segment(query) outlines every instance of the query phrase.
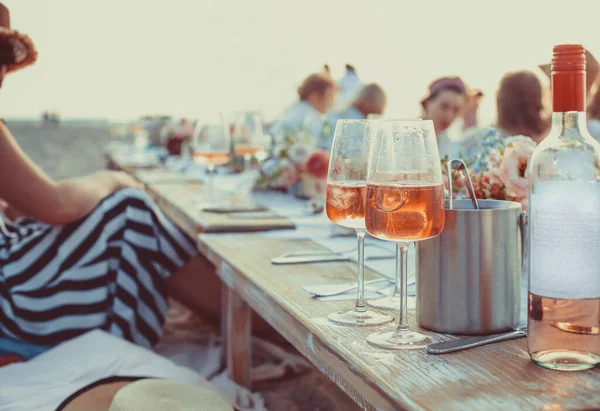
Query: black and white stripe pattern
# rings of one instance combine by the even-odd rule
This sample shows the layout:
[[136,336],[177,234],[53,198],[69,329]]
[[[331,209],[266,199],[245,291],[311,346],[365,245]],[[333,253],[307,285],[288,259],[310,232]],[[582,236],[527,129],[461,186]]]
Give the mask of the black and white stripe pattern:
[[60,227],[54,227],[29,219],[22,219],[6,224],[7,233],[0,232],[0,334],[41,345],[54,345],[79,335],[89,330],[99,328],[145,347],[151,347],[162,334],[162,328],[168,307],[164,280],[196,253],[193,241],[163,215],[154,203],[143,191],[125,188],[104,199],[94,211],[79,221]]

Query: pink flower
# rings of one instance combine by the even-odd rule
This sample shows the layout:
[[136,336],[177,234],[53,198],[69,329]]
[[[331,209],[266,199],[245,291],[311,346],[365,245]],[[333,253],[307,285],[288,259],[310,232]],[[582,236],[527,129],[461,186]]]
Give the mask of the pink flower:
[[262,174],[266,179],[268,187],[275,188],[286,188],[296,184],[299,180],[299,173],[297,167],[289,159],[270,159],[265,162],[262,167]]
[[531,143],[524,141],[515,141],[507,145],[499,171],[499,176],[505,185],[509,196],[523,199],[528,197],[529,187],[528,179],[525,175],[525,171],[528,163],[535,149],[535,143],[532,141]]
[[279,172],[277,176],[273,179],[272,184],[276,187],[289,187],[295,184],[299,181],[299,173],[297,168],[292,162],[287,159],[282,159],[279,164]]
[[[504,185],[504,182],[501,177],[501,172],[499,167],[493,167],[488,169],[486,173],[485,173],[489,180],[489,184],[494,185]],[[501,167],[501,162],[500,165]]]
[[329,165],[329,153],[324,150],[316,150],[309,155],[304,165],[304,169],[309,173],[318,178],[326,178],[327,176]]
[[294,166],[290,166],[292,167],[287,167],[284,169],[280,178],[281,184],[281,186],[288,187],[292,186],[298,182],[299,180],[299,174],[297,168]]
[[499,167],[502,161],[502,154],[497,150],[493,150],[488,153],[486,160],[488,164],[489,167]]

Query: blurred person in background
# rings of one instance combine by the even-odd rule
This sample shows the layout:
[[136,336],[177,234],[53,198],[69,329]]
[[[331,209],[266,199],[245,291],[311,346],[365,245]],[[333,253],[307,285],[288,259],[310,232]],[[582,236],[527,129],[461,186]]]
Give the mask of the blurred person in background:
[[358,96],[364,85],[360,78],[358,77],[355,67],[346,63],[344,75],[338,80],[339,94],[338,92],[333,108],[332,106],[331,114],[337,114],[347,109]]
[[595,90],[593,90],[591,98],[589,103],[587,107],[587,113],[588,129],[590,133],[596,140],[600,142],[600,86],[596,84]]
[[459,77],[443,77],[435,80],[430,84],[426,96],[421,100],[422,114],[422,118],[433,122],[437,138],[441,158],[448,156],[451,158],[458,156],[462,143],[457,141],[450,140],[447,134],[447,130],[462,113],[465,107],[467,100],[467,91],[464,83]]
[[326,125],[326,119],[325,114],[331,110],[337,93],[337,86],[328,71],[324,71],[312,74],[307,77],[298,88],[298,102],[288,108],[282,117],[274,123],[269,132],[276,140],[286,133],[293,133],[304,129],[309,132],[316,138],[320,138]]
[[372,115],[381,116],[385,110],[387,102],[387,97],[383,89],[378,84],[372,83],[362,88],[358,96],[351,105],[350,107],[338,114],[329,115],[335,123],[339,119],[365,119]]
[[530,71],[518,71],[505,74],[500,82],[497,94],[497,124],[499,136],[523,135],[531,138],[538,143],[544,138],[548,132],[550,124],[550,114],[549,89],[543,85],[538,76]]
[[532,139],[537,144],[545,138],[550,128],[550,112],[549,86],[534,72],[527,70],[506,73],[501,80],[497,91],[496,102],[497,118],[496,125],[470,130],[465,137],[465,143],[462,148],[462,152],[467,154],[468,158],[476,158],[486,151],[487,147],[506,146],[507,137],[521,135]]

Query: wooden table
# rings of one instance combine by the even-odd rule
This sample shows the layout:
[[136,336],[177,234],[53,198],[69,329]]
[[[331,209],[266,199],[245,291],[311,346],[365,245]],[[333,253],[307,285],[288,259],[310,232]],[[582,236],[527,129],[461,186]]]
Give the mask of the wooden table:
[[[598,369],[575,373],[556,372],[539,367],[530,360],[526,347],[526,339],[512,340],[457,353],[438,356],[430,355],[423,350],[388,351],[370,346],[365,339],[369,333],[392,327],[343,327],[329,324],[326,317],[330,312],[350,308],[352,301],[324,302],[313,299],[300,288],[305,285],[345,283],[355,280],[356,266],[351,263],[330,263],[278,266],[271,265],[269,259],[285,252],[320,248],[310,241],[282,241],[265,239],[253,234],[239,235],[200,235],[198,242],[200,250],[219,268],[219,275],[228,288],[228,310],[226,314],[228,333],[227,348],[229,375],[239,383],[250,385],[249,361],[250,349],[250,309],[254,310],[269,323],[319,369],[336,383],[364,409],[383,410],[408,409],[456,410],[475,409],[588,409],[600,406],[600,381]],[[420,330],[437,342],[451,337]],[[411,327],[416,327],[414,314],[410,318]],[[367,279],[374,275],[367,272]]]
[[125,170],[145,185],[147,191],[169,217],[173,219],[185,232],[194,237],[201,232],[211,233],[252,232],[279,229],[292,229],[296,226],[287,219],[282,217],[270,218],[255,218],[249,213],[222,213],[203,211],[198,201],[219,198],[218,204],[235,208],[258,209],[263,207],[250,197],[231,197],[223,198],[224,192],[215,187],[211,190],[198,179],[158,166],[150,164],[146,165],[142,164],[130,165],[127,161],[127,156],[107,152],[105,156],[108,169]]
[[[250,387],[251,309],[255,310],[319,369],[336,383],[365,410],[419,409],[452,410],[475,409],[587,409],[600,407],[600,381],[598,369],[575,373],[557,372],[543,369],[532,362],[527,352],[525,339],[502,342],[472,350],[440,356],[429,355],[423,350],[389,351],[372,347],[366,343],[366,336],[373,331],[388,330],[392,326],[356,328],[331,325],[325,317],[331,312],[351,308],[352,301],[324,302],[313,299],[300,288],[305,285],[355,282],[356,266],[351,263],[330,263],[284,266],[273,266],[268,260],[285,252],[321,248],[310,241],[284,241],[264,239],[255,234],[201,234],[198,241],[199,248],[218,268],[218,273],[224,284],[224,325],[229,376],[238,383]],[[246,231],[253,222],[229,221],[223,216],[202,214],[195,205],[184,199],[202,192],[202,185],[194,182],[172,183],[174,182],[148,183],[148,189],[166,213],[191,235],[211,231],[211,227],[226,225],[229,229],[216,231]],[[423,331],[434,340],[453,338]],[[134,174],[141,169],[112,164],[117,168],[128,170]],[[411,327],[416,327],[413,314],[410,319]],[[365,276],[369,279],[375,275],[368,271]]]
[[121,170],[131,172],[138,170],[154,170],[158,169],[163,168],[163,166],[154,162],[134,161],[130,161],[128,155],[117,151],[109,151],[104,154],[107,169],[117,170]]
[[[187,232],[194,238],[198,232],[206,233],[245,232],[266,231],[276,229],[292,229],[296,226],[290,221],[282,217],[272,218],[252,218],[252,213],[223,213],[203,211],[195,199],[208,199],[208,189],[205,184],[185,183],[152,183],[147,185],[147,190],[163,210]],[[237,203],[240,207],[250,209],[262,207],[249,197],[236,198],[232,197],[226,202],[221,201],[218,203],[234,207]],[[214,189],[213,194],[215,199],[223,193]]]

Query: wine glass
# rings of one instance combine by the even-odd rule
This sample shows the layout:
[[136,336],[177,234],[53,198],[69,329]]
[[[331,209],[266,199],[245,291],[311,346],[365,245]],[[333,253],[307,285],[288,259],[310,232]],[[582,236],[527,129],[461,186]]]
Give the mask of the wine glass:
[[248,170],[251,165],[252,157],[265,148],[265,135],[263,131],[263,125],[261,117],[258,113],[250,112],[242,112],[235,115],[233,136],[234,148],[234,153],[239,156],[243,156],[245,169]]
[[407,271],[409,243],[435,237],[443,231],[445,219],[443,184],[441,166],[435,133],[432,120],[379,120],[377,130],[372,139],[368,165],[367,186],[367,198],[365,208],[365,221],[368,232],[374,237],[384,240],[397,242],[397,264],[400,269],[400,315],[396,331],[374,333],[367,337],[368,342],[375,346],[391,349],[420,348],[429,342],[426,336],[410,330],[407,318]]
[[357,299],[354,309],[330,314],[327,318],[336,323],[351,326],[362,326],[386,324],[394,320],[391,316],[382,312],[367,309],[364,298],[364,241],[366,233],[365,222],[366,164],[374,123],[366,120],[339,120],[336,126],[330,159],[327,182],[326,199],[326,212],[329,219],[335,224],[355,230],[358,242],[358,278]]
[[397,262],[400,261],[400,252],[397,248],[396,253],[396,261],[395,278],[394,289],[392,295],[387,296],[373,300],[367,302],[368,305],[374,308],[387,309],[395,309],[400,306],[401,300],[401,271],[400,264]]
[[213,175],[217,165],[224,165],[230,161],[231,153],[231,134],[227,123],[223,115],[219,115],[219,120],[215,123],[202,125],[200,121],[197,122],[192,137],[192,146],[194,161],[205,163],[208,174],[209,198],[212,198],[213,190]]

